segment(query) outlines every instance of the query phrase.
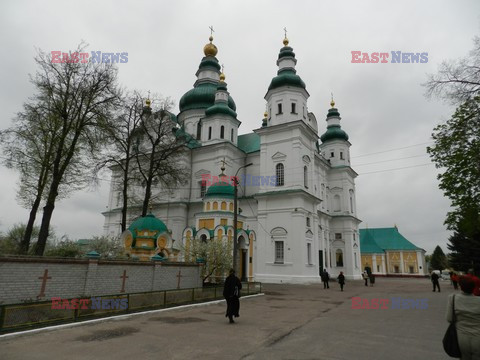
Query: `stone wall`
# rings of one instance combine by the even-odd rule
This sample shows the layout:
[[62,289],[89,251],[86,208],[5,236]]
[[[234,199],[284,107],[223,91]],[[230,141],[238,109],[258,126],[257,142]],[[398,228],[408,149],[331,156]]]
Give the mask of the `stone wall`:
[[202,286],[201,273],[201,265],[191,263],[163,262],[154,261],[148,262],[96,260],[88,259],[9,258],[0,258],[0,304],[7,304],[23,302],[48,300],[53,297],[68,298],[83,297],[175,289],[182,289]]

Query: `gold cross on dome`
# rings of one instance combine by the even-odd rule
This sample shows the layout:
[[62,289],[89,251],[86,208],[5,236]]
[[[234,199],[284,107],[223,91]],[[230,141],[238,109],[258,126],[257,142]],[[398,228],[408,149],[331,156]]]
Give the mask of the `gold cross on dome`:
[[223,172],[225,170],[226,160],[225,162],[225,158],[224,156],[223,160],[219,161],[222,163],[222,168],[221,168]]
[[214,29],[213,26],[210,26],[209,28],[211,31],[211,36],[213,36]]
[[287,38],[287,28],[286,27],[284,28],[285,38]]

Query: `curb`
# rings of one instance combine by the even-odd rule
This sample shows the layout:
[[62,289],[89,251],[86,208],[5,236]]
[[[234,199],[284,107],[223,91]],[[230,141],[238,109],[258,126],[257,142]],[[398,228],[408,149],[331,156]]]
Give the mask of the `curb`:
[[[35,329],[16,332],[0,335],[0,339],[13,338],[13,337],[55,330],[60,329],[70,328],[89,324],[120,320],[128,318],[146,314],[163,312],[181,309],[190,308],[208,305],[218,304],[226,301],[224,300],[214,300],[214,301],[198,303],[196,304],[190,304],[167,308],[163,309],[151,310],[141,312],[137,312],[129,314],[118,315],[114,316],[97,319],[88,320],[79,322],[57,325],[51,326]],[[243,299],[250,298],[264,295],[264,293],[258,293],[260,294],[249,295],[240,297]]]

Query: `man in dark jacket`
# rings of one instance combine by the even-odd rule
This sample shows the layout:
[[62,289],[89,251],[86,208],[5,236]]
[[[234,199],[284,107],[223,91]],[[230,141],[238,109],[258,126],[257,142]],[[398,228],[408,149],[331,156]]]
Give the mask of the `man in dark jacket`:
[[242,287],[240,280],[236,277],[233,269],[231,269],[228,276],[225,281],[223,293],[224,298],[226,299],[227,305],[226,317],[228,317],[230,323],[234,323],[233,317],[239,317],[239,308],[240,304],[239,303],[240,291]]
[[345,282],[345,275],[344,277],[342,270],[337,278],[341,288],[341,291],[343,291],[343,289]]
[[440,292],[439,280],[439,276],[434,270],[431,275],[431,279],[433,286],[433,292],[435,292],[436,288],[438,288],[438,292]]
[[329,278],[330,278],[329,274],[326,269],[324,269],[321,275],[321,278],[324,285],[324,289],[329,289]]

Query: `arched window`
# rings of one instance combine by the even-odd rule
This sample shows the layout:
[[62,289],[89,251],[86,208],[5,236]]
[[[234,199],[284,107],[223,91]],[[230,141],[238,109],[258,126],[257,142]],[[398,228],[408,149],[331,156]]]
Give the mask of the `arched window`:
[[306,166],[304,166],[304,184],[305,188],[308,188],[308,167]]
[[212,136],[212,127],[209,127],[208,132],[208,140],[210,140]]
[[280,163],[276,165],[276,177],[277,183],[276,181],[276,186],[283,186],[284,184],[284,165],[281,163]]
[[227,210],[227,203],[226,202],[222,202],[221,205],[221,210]]
[[201,124],[200,120],[197,124],[197,139],[200,140],[201,138]]
[[223,124],[220,129],[220,138],[223,139],[224,139],[225,126],[224,128]]
[[218,210],[218,203],[217,202],[213,202],[213,210]]
[[233,211],[234,210],[233,207],[233,203],[229,203],[229,211]]
[[341,249],[337,249],[336,252],[336,266],[339,267],[343,267],[343,253]]
[[231,140],[233,143],[234,139],[234,131],[232,127],[231,132]]
[[210,207],[210,202],[207,202],[206,206],[206,210],[209,211],[211,206]]

